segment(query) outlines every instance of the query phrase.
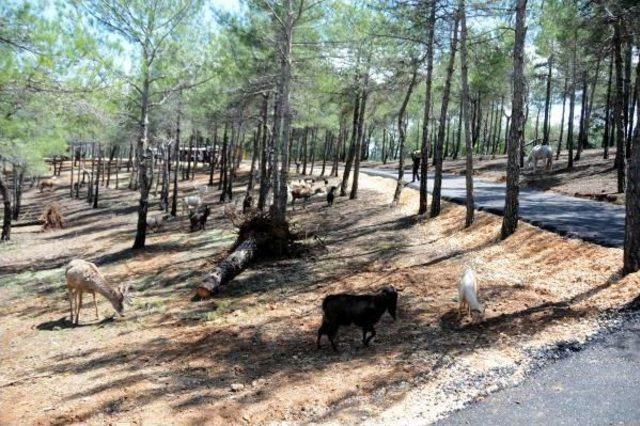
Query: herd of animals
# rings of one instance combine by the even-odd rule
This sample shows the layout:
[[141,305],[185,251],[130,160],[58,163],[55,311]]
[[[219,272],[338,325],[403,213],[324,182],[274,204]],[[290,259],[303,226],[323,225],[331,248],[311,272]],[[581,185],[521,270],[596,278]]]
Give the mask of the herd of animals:
[[[374,327],[386,311],[395,321],[399,290],[390,285],[382,288],[378,293],[357,295],[344,293],[327,295],[322,302],[323,319],[317,333],[317,349],[321,347],[321,337],[326,335],[334,351],[338,351],[335,339],[339,328],[343,326],[356,325],[362,329],[362,344],[367,347],[376,334]],[[96,318],[99,318],[96,300],[96,293],[100,294],[110,302],[117,314],[124,315],[124,304],[130,303],[129,285],[124,285],[114,289],[110,286],[95,264],[79,259],[74,259],[68,265],[65,272],[70,308],[71,324],[78,324],[84,292],[93,296]],[[475,273],[472,269],[466,269],[458,284],[459,317],[470,316],[474,322],[482,321],[485,309],[478,296],[478,283]],[[200,187],[197,194],[183,197],[183,215],[188,215],[192,232],[204,229],[210,212],[210,207],[203,201],[208,187]],[[330,186],[328,181],[324,179],[324,187],[317,186],[312,178],[290,184],[291,205],[295,209],[295,201],[301,199],[305,204],[314,195],[325,192],[327,205],[332,207],[335,197],[336,186]],[[553,152],[549,146],[535,145],[527,159],[527,164],[535,170],[540,160],[544,161],[546,170],[552,166]],[[148,218],[147,226],[153,230],[159,230],[167,217],[162,215]],[[46,188],[53,189],[56,184],[50,179],[40,181],[39,187],[41,192]],[[418,173],[419,155],[412,155],[414,179]],[[243,211],[251,207],[252,199],[247,196],[243,206]]]
[[[342,326],[356,325],[362,329],[362,342],[364,346],[369,346],[370,341],[376,336],[375,325],[386,311],[395,322],[399,290],[390,285],[382,288],[378,293],[358,295],[344,293],[327,295],[322,302],[323,319],[317,333],[317,348],[321,349],[321,338],[326,335],[334,351],[338,351],[336,340],[338,329]],[[95,310],[95,317],[99,319],[96,297],[97,292],[109,301],[118,315],[124,316],[124,304],[132,304],[128,284],[122,285],[115,289],[111,288],[97,266],[93,263],[80,259],[74,259],[67,266],[65,274],[70,307],[70,319],[72,324],[78,325],[83,293],[92,294]],[[485,311],[484,305],[479,301],[477,280],[473,269],[467,269],[459,282],[458,295],[459,305],[458,314],[460,318],[470,314],[474,322],[481,321]]]

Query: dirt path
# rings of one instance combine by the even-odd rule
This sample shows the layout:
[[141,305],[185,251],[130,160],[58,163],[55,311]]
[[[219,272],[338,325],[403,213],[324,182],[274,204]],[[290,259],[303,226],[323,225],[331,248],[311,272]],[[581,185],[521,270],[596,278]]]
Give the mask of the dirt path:
[[[62,186],[51,193],[26,192],[25,205],[37,211],[52,200],[61,203],[67,224],[66,229],[43,233],[36,227],[15,228],[12,243],[0,245],[0,366],[0,424],[210,424],[335,423],[431,421],[481,395],[518,381],[541,360],[535,355],[565,340],[582,341],[602,328],[602,314],[621,307],[637,295],[639,277],[618,278],[621,251],[566,238],[523,224],[508,241],[498,241],[500,218],[480,211],[472,228],[463,228],[464,208],[445,202],[442,215],[434,220],[416,221],[417,191],[405,189],[399,208],[389,208],[394,181],[363,175],[358,201],[338,198],[333,208],[327,208],[323,196],[315,196],[305,208],[296,208],[291,217],[297,228],[320,236],[303,241],[311,250],[302,258],[263,261],[245,272],[212,301],[190,302],[202,273],[226,254],[236,235],[225,218],[215,190],[205,196],[213,207],[207,231],[191,234],[184,219],[169,223],[163,231],[149,236],[147,250],[137,254],[130,250],[135,229],[137,195],[127,190],[103,189],[100,209],[89,209],[83,200],[69,200]],[[397,322],[385,315],[377,326],[378,335],[370,348],[362,348],[357,328],[340,329],[338,355],[326,345],[317,351],[314,337],[321,318],[320,303],[325,295],[338,292],[373,293],[387,283],[401,289]],[[69,327],[63,267],[76,256],[96,262],[112,284],[131,281],[135,298],[125,317],[110,319],[114,310],[99,298],[100,321],[94,318],[90,305],[82,310],[80,327]],[[457,318],[457,279],[468,265],[477,270],[487,308],[486,320],[478,326]],[[204,170],[194,185],[207,182]],[[236,198],[245,190],[239,179]]]
[[[519,198],[520,218],[529,223],[562,235],[567,235],[610,247],[622,247],[624,243],[625,209],[624,207],[564,195],[549,191],[545,192],[526,188],[521,188]],[[504,214],[505,183],[492,182],[474,178],[474,200],[476,208],[498,214]],[[464,176],[452,175],[443,175],[442,198],[464,205],[466,200],[466,184]],[[364,168],[361,172],[373,175],[396,179],[397,173],[389,170]],[[410,188],[419,189],[419,181],[407,184]],[[433,175],[429,175],[428,187],[433,187]]]

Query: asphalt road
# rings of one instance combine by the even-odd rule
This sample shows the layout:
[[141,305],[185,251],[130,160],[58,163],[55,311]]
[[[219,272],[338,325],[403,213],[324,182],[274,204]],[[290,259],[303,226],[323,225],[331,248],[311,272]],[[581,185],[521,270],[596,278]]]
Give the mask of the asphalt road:
[[[611,204],[572,197],[548,191],[541,191],[521,188],[519,197],[520,207],[520,218],[524,221],[559,234],[575,237],[609,247],[622,247],[624,242],[625,207]],[[495,214],[503,214],[505,199],[505,184],[474,179],[474,198],[477,209],[488,211]],[[465,176],[453,175],[443,175],[442,198],[463,205],[466,199],[466,191]],[[367,168],[362,168],[361,173],[397,179],[397,171]],[[428,189],[433,187],[433,175],[429,175]],[[418,190],[419,181],[407,185]]]
[[483,400],[451,415],[436,424],[441,426],[452,425],[606,425],[616,424],[640,425],[640,322],[637,318],[626,323],[621,330],[606,336],[600,341],[579,352],[540,370],[519,386],[494,393]]

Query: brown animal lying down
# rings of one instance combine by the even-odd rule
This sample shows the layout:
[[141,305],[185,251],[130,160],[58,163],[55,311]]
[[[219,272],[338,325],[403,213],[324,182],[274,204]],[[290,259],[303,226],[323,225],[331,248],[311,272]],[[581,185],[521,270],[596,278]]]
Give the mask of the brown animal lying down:
[[50,179],[45,179],[40,182],[39,185],[40,192],[43,192],[44,188],[48,188],[51,190],[53,190],[55,186],[54,181]]
[[303,199],[305,203],[308,202],[309,198],[314,195],[323,192],[322,188],[313,189],[309,186],[303,185],[298,186],[294,186],[291,190],[292,202],[292,206],[295,206],[295,201],[298,199]]

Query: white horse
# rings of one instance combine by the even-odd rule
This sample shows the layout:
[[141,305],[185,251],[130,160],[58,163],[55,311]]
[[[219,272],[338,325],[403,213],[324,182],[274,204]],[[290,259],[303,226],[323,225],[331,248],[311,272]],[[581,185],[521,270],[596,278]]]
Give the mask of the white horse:
[[534,173],[537,169],[538,161],[541,160],[545,161],[545,169],[548,170],[551,168],[553,159],[553,152],[550,146],[546,145],[537,145],[532,148],[531,152],[528,157],[527,162],[528,167],[533,166]]

